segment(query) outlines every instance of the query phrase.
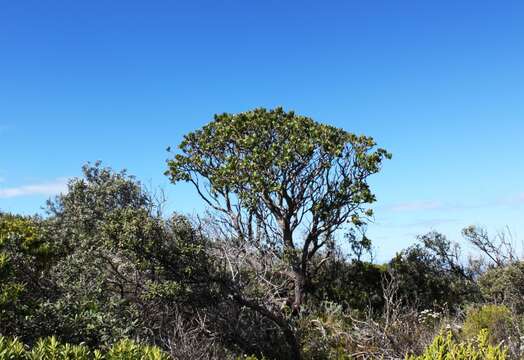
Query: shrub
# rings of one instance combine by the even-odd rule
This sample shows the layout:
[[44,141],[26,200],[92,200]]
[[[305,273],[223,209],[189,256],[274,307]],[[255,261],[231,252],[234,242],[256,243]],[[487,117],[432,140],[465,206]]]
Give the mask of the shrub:
[[80,345],[62,344],[54,337],[47,338],[38,340],[36,344],[30,349],[25,346],[18,340],[0,336],[0,359],[5,360],[43,360],[41,359],[68,360],[133,360],[137,359],[152,360],[166,360],[170,357],[157,347],[141,345],[127,339],[121,340],[105,352],[97,349],[92,350],[85,345]]
[[325,302],[317,309],[307,316],[303,317],[299,322],[299,326],[301,335],[301,345],[304,359],[318,360],[325,359],[344,359],[348,358],[347,352],[350,346],[349,341],[350,322],[348,316],[342,311],[342,306],[329,302]]
[[42,232],[42,220],[35,217],[25,217],[17,215],[5,214],[0,212],[0,333],[5,334],[19,333],[25,321],[26,316],[33,311],[45,290],[44,284],[47,277],[49,264],[53,256],[52,251]]
[[454,340],[451,331],[445,336],[441,334],[436,337],[433,342],[422,355],[418,356],[410,355],[406,356],[406,360],[431,360],[438,359],[471,360],[503,360],[508,359],[507,350],[501,347],[500,345],[496,346],[490,345],[488,340],[489,334],[486,329],[480,331],[476,339],[465,342],[458,343]]
[[347,308],[365,313],[370,306],[373,310],[381,311],[383,305],[383,299],[381,285],[382,278],[386,271],[386,266],[374,264],[356,260],[349,262],[344,259],[335,259],[328,262],[320,270],[313,282],[312,296],[317,302],[326,301],[342,304],[346,310]]
[[516,262],[506,266],[492,268],[485,272],[479,279],[479,284],[482,294],[487,301],[506,304],[520,314],[524,313],[524,262]]
[[390,261],[389,266],[395,273],[399,280],[399,289],[401,297],[413,303],[420,309],[430,309],[436,306],[441,307],[448,307],[451,311],[465,302],[476,299],[478,290],[469,271],[460,264],[459,248],[440,234],[435,232],[431,232],[418,238],[420,243],[407,248]]
[[481,331],[486,329],[489,333],[489,339],[491,344],[494,344],[506,339],[515,333],[516,329],[512,320],[512,313],[506,306],[490,304],[477,308],[473,308],[469,310],[463,325],[462,333],[466,339],[470,339],[476,336]]
[[169,359],[168,355],[158,348],[153,346],[148,346],[140,345],[128,339],[124,339],[115,344],[107,353],[105,357],[106,360],[132,360],[136,359],[153,360],[160,360]]
[[0,358],[5,360],[16,359],[20,359],[24,357],[25,351],[24,345],[16,339],[11,339],[3,337],[0,337]]

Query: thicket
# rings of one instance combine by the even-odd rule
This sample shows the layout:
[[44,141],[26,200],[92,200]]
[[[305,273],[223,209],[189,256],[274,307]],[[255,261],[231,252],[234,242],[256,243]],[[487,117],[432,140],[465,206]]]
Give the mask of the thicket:
[[370,208],[375,199],[366,178],[380,171],[382,161],[391,156],[384,150],[376,148],[372,138],[352,134],[279,109],[271,110],[257,109],[248,113],[219,115],[207,126],[186,136],[177,153],[169,160],[167,173],[173,182],[186,181],[193,185],[210,211],[193,217],[164,213],[165,196],[149,191],[124,171],[117,172],[98,163],[83,166],[83,177],[70,180],[67,191],[48,202],[43,216],[28,216],[0,213],[0,358],[36,358],[35,350],[52,347],[61,353],[77,352],[86,358],[122,358],[227,359],[317,359],[430,358],[436,353],[458,359],[516,359],[522,357],[524,267],[507,233],[492,237],[476,226],[463,229],[464,239],[478,249],[479,256],[466,258],[459,245],[434,231],[420,236],[416,244],[400,252],[387,263],[377,264],[369,260],[371,241],[366,237],[365,224],[374,216]]

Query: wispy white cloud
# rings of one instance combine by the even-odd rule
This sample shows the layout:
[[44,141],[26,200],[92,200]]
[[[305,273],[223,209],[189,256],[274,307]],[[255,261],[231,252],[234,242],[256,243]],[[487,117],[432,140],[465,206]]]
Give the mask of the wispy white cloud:
[[434,219],[426,219],[413,222],[405,225],[407,227],[433,227],[451,223],[456,223],[460,220],[456,219],[446,218],[436,218]]
[[49,196],[56,195],[60,193],[65,192],[67,188],[67,178],[59,178],[52,181],[35,184],[20,186],[16,187],[2,188],[0,186],[0,198],[10,198],[26,196],[37,195],[42,195]]
[[515,193],[512,195],[501,198],[497,201],[497,205],[513,206],[518,205],[524,204],[524,192],[520,192],[522,193]]
[[407,222],[397,221],[390,219],[381,222],[377,222],[373,223],[378,227],[387,228],[405,228],[432,227],[439,226],[447,224],[459,222],[459,219],[453,218],[430,218],[426,219],[415,219],[417,220]]
[[524,203],[524,192],[521,193],[516,195],[515,198],[515,202],[520,203]]
[[488,199],[466,202],[453,202],[431,201],[423,201],[402,202],[382,207],[383,210],[395,213],[416,212],[436,210],[445,211],[463,211],[499,206],[519,206],[524,205],[524,192],[523,192],[496,199]]
[[407,202],[395,204],[387,208],[394,212],[409,212],[413,211],[432,210],[440,209],[444,206],[441,202],[433,201],[416,201],[414,202]]

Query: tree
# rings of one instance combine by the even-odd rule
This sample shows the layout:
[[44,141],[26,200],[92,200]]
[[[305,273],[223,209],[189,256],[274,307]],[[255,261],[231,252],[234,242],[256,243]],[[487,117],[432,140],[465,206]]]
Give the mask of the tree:
[[[365,206],[375,201],[367,181],[369,176],[378,172],[384,159],[391,156],[385,149],[375,149],[376,143],[371,137],[355,135],[344,130],[319,123],[310,118],[287,112],[280,108],[269,110],[259,108],[245,113],[216,115],[214,120],[199,130],[187,134],[179,146],[180,152],[167,162],[169,168],[166,172],[174,183],[185,181],[193,184],[200,196],[210,208],[220,214],[226,237],[237,243],[246,245],[247,251],[271,253],[287,265],[286,275],[293,284],[290,303],[293,313],[299,313],[305,299],[308,284],[315,269],[313,259],[334,242],[336,232],[348,221],[359,227],[373,212]],[[324,261],[316,261],[317,266]]]

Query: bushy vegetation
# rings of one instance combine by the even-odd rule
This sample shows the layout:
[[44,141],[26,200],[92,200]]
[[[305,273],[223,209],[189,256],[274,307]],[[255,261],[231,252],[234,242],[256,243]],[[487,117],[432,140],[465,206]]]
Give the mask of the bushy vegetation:
[[3,359],[24,360],[22,359],[33,360],[49,359],[58,360],[129,360],[133,359],[156,360],[166,360],[170,357],[157,347],[151,346],[141,346],[129,340],[121,340],[105,351],[97,349],[93,350],[82,344],[78,345],[62,344],[54,337],[38,340],[32,348],[28,348],[22,343],[16,339],[11,339],[0,336],[0,358]]
[[465,258],[460,246],[435,231],[420,236],[417,243],[382,265],[365,260],[372,247],[364,227],[373,214],[370,208],[375,199],[367,181],[391,155],[376,146],[372,138],[353,134],[280,109],[257,109],[246,113],[219,115],[205,127],[187,135],[169,163],[166,173],[174,183],[183,181],[191,183],[210,211],[193,218],[179,214],[164,214],[162,193],[149,192],[133,177],[95,163],[83,166],[83,177],[71,180],[65,193],[47,203],[45,216],[24,216],[0,212],[0,359],[72,358],[85,359],[353,359],[394,358],[425,359],[516,359],[522,357],[524,267],[504,236],[490,237],[481,229],[468,226],[462,235],[485,256]]
[[412,355],[407,357],[406,360],[424,360],[445,359],[468,360],[474,360],[478,359],[487,360],[503,360],[507,359],[507,351],[498,346],[490,345],[488,341],[488,331],[482,330],[475,341],[461,342],[459,343],[453,340],[453,334],[448,332],[447,336],[439,335],[435,338],[433,342],[423,354],[419,356]]
[[488,331],[490,343],[495,344],[504,342],[511,339],[513,337],[518,337],[518,333],[517,328],[513,322],[514,319],[510,310],[504,305],[487,304],[478,308],[473,308],[469,310],[463,325],[463,335],[467,338],[471,338],[480,331],[484,330]]

